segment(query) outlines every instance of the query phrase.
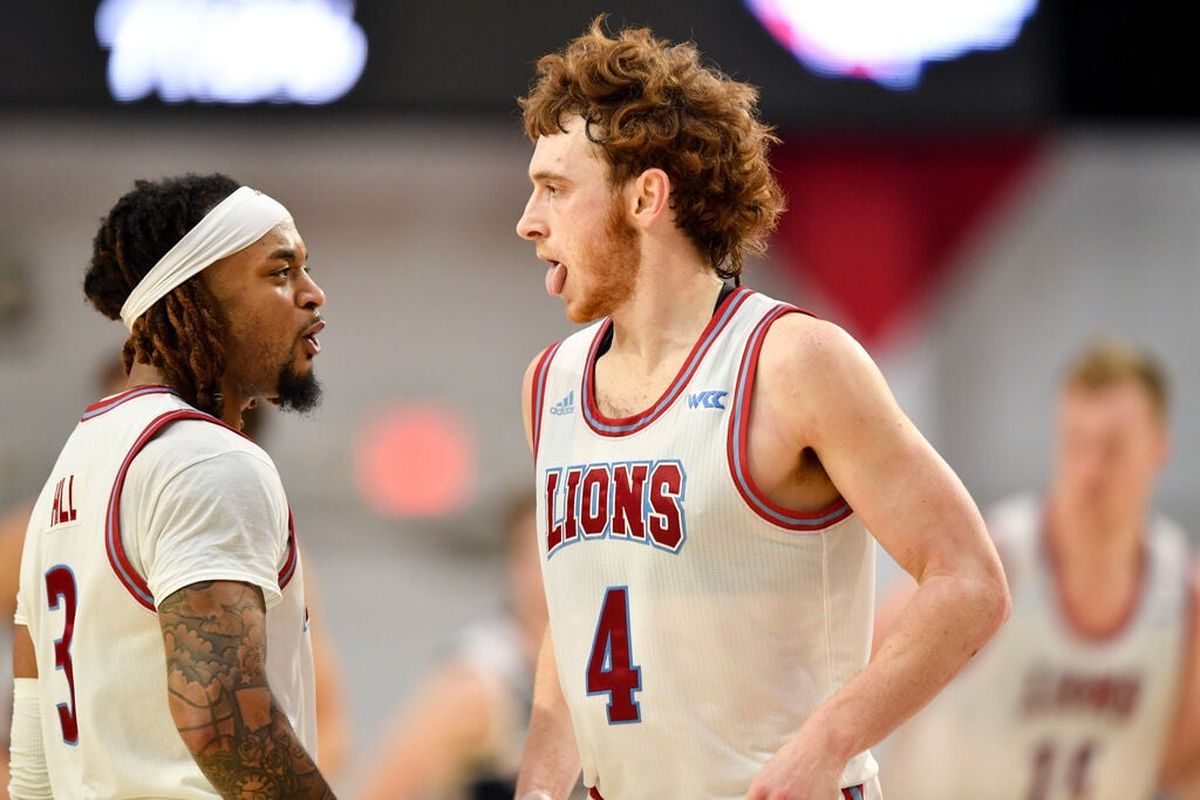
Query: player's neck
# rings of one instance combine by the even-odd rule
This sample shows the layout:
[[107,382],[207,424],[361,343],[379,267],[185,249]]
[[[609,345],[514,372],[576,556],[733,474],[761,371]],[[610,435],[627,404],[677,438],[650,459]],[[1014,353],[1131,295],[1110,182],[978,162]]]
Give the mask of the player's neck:
[[1050,514],[1047,546],[1049,547],[1061,610],[1079,632],[1092,637],[1110,637],[1122,629],[1136,609],[1143,584],[1144,560],[1142,522],[1108,520],[1104,525],[1061,507],[1057,514],[1052,510]]
[[690,349],[711,319],[715,302],[722,288],[722,282],[712,269],[700,264],[674,263],[666,268],[663,261],[644,258],[636,289],[622,306],[613,313],[613,339],[609,354],[652,367],[665,358],[670,358],[681,348]]
[[242,413],[249,405],[249,401],[244,398],[236,385],[227,379],[222,381],[222,410],[221,419],[227,425],[237,430],[242,430]]
[[125,392],[141,386],[171,386],[170,382],[166,380],[160,370],[152,365],[135,361],[130,370],[125,385]]
[[[240,430],[242,412],[247,403],[234,383],[225,379],[222,386],[223,400],[221,420],[234,429]],[[152,365],[134,361],[126,381],[125,390],[129,390],[140,386],[155,385],[174,387],[166,378],[160,370]]]
[[1049,511],[1049,537],[1061,569],[1083,575],[1108,575],[1137,572],[1144,534],[1145,514],[1140,512],[1100,519],[1075,513],[1064,503],[1052,502]]

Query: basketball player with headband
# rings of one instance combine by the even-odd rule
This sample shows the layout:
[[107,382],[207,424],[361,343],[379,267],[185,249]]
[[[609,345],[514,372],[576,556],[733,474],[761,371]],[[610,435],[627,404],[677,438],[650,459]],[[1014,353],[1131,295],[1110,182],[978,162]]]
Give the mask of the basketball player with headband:
[[327,798],[334,796],[310,754],[316,753],[312,655],[294,525],[278,472],[267,454],[239,432],[242,411],[261,398],[298,411],[317,405],[321,389],[312,372],[325,295],[306,269],[307,250],[288,210],[278,202],[221,174],[138,182],[109,212],[96,236],[83,291],[93,306],[110,319],[121,318],[131,333],[124,347],[126,390],[84,409],[37,500],[26,533],[15,623],[11,794],[13,798],[140,797],[208,798],[243,797]]

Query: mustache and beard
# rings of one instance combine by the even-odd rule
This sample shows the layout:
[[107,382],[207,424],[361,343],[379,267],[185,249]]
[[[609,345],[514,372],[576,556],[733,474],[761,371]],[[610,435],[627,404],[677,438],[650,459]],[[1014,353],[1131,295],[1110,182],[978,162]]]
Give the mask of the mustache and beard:
[[278,405],[282,410],[302,413],[311,411],[319,406],[322,400],[323,388],[311,366],[303,375],[296,372],[292,363],[288,362],[282,368],[277,379],[277,397]]
[[[259,340],[249,353],[244,349],[231,347],[228,353],[229,363],[240,365],[236,372],[229,373],[245,398],[264,398],[282,410],[303,413],[312,411],[321,404],[324,389],[316,376],[310,358],[302,370],[297,368],[296,348],[301,344],[302,334],[290,341],[286,349],[277,344],[273,346]],[[235,325],[239,330],[252,328],[250,321],[240,320]],[[255,341],[247,335],[231,337],[232,341]]]

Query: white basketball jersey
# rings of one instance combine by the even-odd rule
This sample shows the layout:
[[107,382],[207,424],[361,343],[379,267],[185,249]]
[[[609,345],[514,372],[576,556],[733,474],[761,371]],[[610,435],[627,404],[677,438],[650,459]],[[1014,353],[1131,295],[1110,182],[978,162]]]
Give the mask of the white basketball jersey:
[[[602,320],[549,349],[537,365],[534,381],[533,432],[538,493],[540,551],[558,674],[571,715],[586,782],[606,800],[641,798],[742,798],[760,769],[816,709],[865,664],[869,655],[874,595],[874,541],[841,499],[820,513],[804,514],[779,507],[759,493],[746,469],[747,428],[758,354],[769,324],[796,309],[741,287],[724,299],[666,393],[642,415],[616,420],[600,414],[594,396],[594,361],[612,322]],[[843,774],[844,787],[869,782],[877,768],[867,751],[852,757]]]
[[1186,645],[1188,609],[1188,546],[1183,532],[1161,518],[1150,526],[1145,544],[1141,594],[1122,628],[1105,639],[1087,637],[1070,623],[1058,598],[1053,565],[1046,550],[1040,501],[1028,495],[1006,502],[989,515],[989,527],[1006,562],[1013,603],[1011,618],[968,668],[926,709],[898,731],[888,748],[883,775],[891,800],[957,800],[961,798],[1037,800],[1150,800],[1154,795],[1167,735],[1174,718]]
[[[173,477],[154,483],[163,467],[235,452],[253,461],[269,483],[278,484],[278,474],[262,449],[214,418],[191,407],[166,387],[141,387],[90,406],[65,445],[34,508],[26,536],[16,622],[28,626],[36,649],[43,739],[51,783],[55,798],[219,798],[183,744],[169,711],[165,652],[156,604],[171,593],[154,596],[147,582],[158,558],[165,561],[166,539],[147,537],[146,529],[163,514],[154,501]],[[261,565],[232,570],[216,557],[196,560],[193,573],[176,574],[177,583],[227,579],[257,581],[267,599],[267,675],[272,692],[310,754],[315,752],[315,694],[299,557],[281,484],[267,505],[271,529],[261,536],[271,546]],[[219,513],[220,504],[232,502],[226,492],[197,497],[195,514]],[[201,440],[210,444],[195,460],[189,444]]]

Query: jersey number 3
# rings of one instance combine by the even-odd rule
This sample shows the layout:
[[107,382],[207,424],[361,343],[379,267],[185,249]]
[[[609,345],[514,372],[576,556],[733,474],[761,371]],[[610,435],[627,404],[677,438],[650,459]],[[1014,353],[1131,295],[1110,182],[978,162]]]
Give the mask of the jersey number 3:
[[44,574],[50,610],[58,609],[61,601],[64,611],[64,624],[62,637],[54,641],[55,668],[64,671],[69,690],[70,702],[56,704],[64,742],[74,746],[78,741],[78,725],[75,710],[75,691],[72,662],[70,653],[77,605],[77,589],[74,575],[70,567],[61,564],[53,567]]
[[608,588],[603,601],[587,670],[586,685],[588,695],[608,693],[609,697],[607,712],[609,724],[632,723],[640,722],[640,708],[633,695],[641,689],[641,669],[633,664],[629,630],[628,589],[622,586]]

